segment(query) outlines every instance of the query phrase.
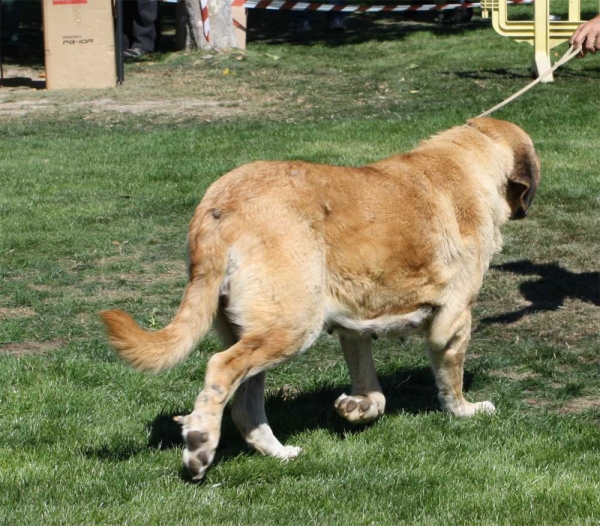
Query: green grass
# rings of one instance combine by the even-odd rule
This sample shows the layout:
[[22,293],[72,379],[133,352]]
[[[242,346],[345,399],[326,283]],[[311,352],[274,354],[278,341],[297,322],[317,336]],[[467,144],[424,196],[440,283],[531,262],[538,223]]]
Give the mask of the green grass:
[[433,380],[419,340],[375,342],[375,360],[388,402],[387,415],[367,428],[352,428],[337,417],[331,404],[350,382],[335,338],[324,335],[309,352],[268,374],[267,414],[280,440],[303,447],[303,455],[286,464],[248,452],[227,414],[218,459],[201,486],[187,483],[181,471],[181,439],[171,416],[189,411],[202,384],[206,361],[220,346],[210,335],[186,363],[163,375],[143,375],[121,364],[106,344],[96,312],[111,307],[126,309],[145,327],[164,327],[177,309],[185,281],[185,234],[194,209],[211,181],[238,165],[256,159],[296,159],[357,166],[412,147],[421,139],[479,114],[528,83],[532,49],[500,37],[481,19],[461,28],[444,28],[428,22],[366,16],[351,18],[355,29],[337,41],[318,31],[311,43],[286,43],[264,17],[255,19],[256,33],[246,52],[209,56],[191,53],[158,55],[127,67],[124,87],[83,92],[47,92],[1,88],[0,105],[22,103],[26,113],[0,115],[0,524],[597,524],[600,519],[600,372],[599,364],[600,290],[600,135],[599,58],[591,56],[559,69],[554,83],[540,85],[495,115],[521,125],[532,137],[542,159],[543,180],[529,219],[505,225],[505,251],[494,260],[475,309],[475,325],[466,366],[466,395],[473,400],[491,399],[498,408],[497,414],[463,421],[440,414]]

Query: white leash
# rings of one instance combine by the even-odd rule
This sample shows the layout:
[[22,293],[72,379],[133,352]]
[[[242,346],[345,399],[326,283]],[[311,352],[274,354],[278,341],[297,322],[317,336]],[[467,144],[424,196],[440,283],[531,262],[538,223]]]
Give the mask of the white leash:
[[573,58],[581,52],[582,47],[580,46],[575,50],[572,45],[563,56],[555,63],[553,67],[548,70],[529,84],[514,94],[492,108],[479,115],[479,117],[485,117],[509,103],[524,93],[552,73],[561,66]]

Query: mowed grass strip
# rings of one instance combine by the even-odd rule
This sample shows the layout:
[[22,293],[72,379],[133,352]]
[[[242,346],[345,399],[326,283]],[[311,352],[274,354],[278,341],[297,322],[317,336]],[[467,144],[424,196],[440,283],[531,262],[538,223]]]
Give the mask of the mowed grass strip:
[[[540,85],[496,115],[521,125],[532,136],[542,160],[543,181],[529,218],[504,227],[505,251],[494,260],[475,309],[475,323],[464,385],[471,400],[492,399],[499,412],[464,421],[441,414],[421,341],[375,341],[375,360],[388,401],[387,414],[372,426],[355,429],[338,418],[331,404],[350,382],[335,337],[325,335],[302,357],[268,373],[267,411],[274,431],[284,443],[302,446],[303,455],[286,464],[249,452],[227,415],[217,462],[202,485],[189,484],[181,472],[181,440],[172,416],[190,411],[202,383],[207,359],[221,347],[211,334],[182,366],[162,375],[140,375],[120,362],[105,342],[96,311],[113,307],[126,309],[147,329],[166,326],[178,306],[185,281],[185,234],[193,210],[212,181],[237,165],[257,159],[299,159],[337,164],[361,165],[410,148],[428,136],[479,114],[528,83],[531,49],[499,37],[480,19],[460,28],[442,28],[427,21],[400,24],[397,19],[355,18],[355,30],[337,41],[320,32],[312,43],[302,44],[255,38],[245,53],[160,55],[127,69],[127,83],[120,89],[85,92],[1,92],[2,102],[42,101],[49,109],[0,119],[0,524],[254,524],[596,524],[600,516],[599,455],[600,199],[600,100],[597,87],[600,63],[594,56],[567,64],[552,84]],[[148,99],[157,102],[137,114],[123,110]],[[186,99],[214,104],[187,104]]]

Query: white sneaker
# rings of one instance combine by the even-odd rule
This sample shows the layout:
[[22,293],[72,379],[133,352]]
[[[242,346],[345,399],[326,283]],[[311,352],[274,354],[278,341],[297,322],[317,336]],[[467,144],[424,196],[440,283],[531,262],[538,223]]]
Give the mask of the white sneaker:
[[288,32],[299,34],[303,34],[310,33],[312,29],[309,20],[294,20],[289,23],[288,28]]
[[340,17],[337,17],[333,18],[330,24],[330,29],[333,31],[346,31],[347,29],[347,25],[345,19]]

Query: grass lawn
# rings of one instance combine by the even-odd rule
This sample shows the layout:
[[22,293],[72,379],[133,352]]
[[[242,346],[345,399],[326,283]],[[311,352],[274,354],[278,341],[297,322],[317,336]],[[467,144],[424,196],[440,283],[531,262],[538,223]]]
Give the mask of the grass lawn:
[[[298,460],[284,463],[249,452],[226,413],[218,458],[202,485],[187,482],[181,471],[182,442],[172,416],[189,412],[202,383],[207,360],[220,346],[210,335],[183,365],[159,376],[137,373],[120,362],[105,342],[97,310],[123,308],[147,328],[161,328],[174,316],[185,282],[185,235],[193,210],[211,181],[240,164],[259,159],[295,159],[357,166],[414,147],[420,140],[481,113],[530,82],[531,47],[498,36],[479,16],[461,27],[443,27],[427,19],[358,15],[350,18],[351,31],[333,39],[318,16],[312,41],[286,42],[285,15],[252,12],[248,50],[229,54],[162,53],[126,67],[126,83],[116,89],[50,92],[18,87],[0,88],[0,524],[599,524],[600,508],[600,57],[572,61],[555,74],[555,83],[542,84],[494,115],[520,124],[532,137],[542,160],[542,184],[529,218],[504,226],[505,251],[494,260],[474,312],[474,330],[466,365],[466,390],[469,400],[493,400],[498,413],[464,421],[441,414],[421,340],[375,342],[375,360],[388,402],[386,415],[368,428],[353,428],[334,413],[333,400],[349,386],[348,374],[335,337],[325,335],[302,357],[268,373],[267,413],[281,442],[304,448]],[[598,3],[583,2],[589,18]],[[531,8],[521,7],[515,13],[525,17]],[[556,9],[566,11],[566,0],[559,0]]]

